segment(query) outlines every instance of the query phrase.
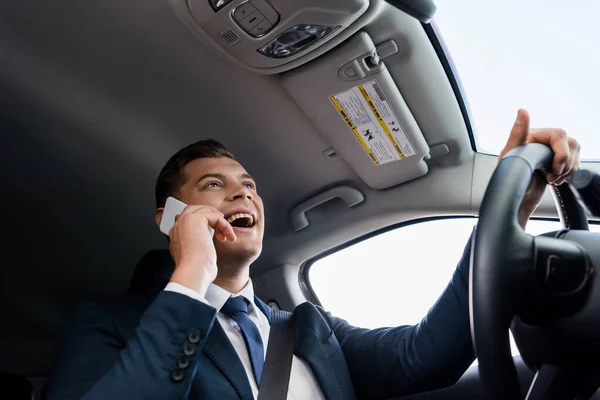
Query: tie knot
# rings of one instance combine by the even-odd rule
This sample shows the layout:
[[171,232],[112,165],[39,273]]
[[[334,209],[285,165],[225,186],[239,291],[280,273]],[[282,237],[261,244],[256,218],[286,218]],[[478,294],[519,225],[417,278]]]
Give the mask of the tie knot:
[[230,297],[226,302],[220,311],[232,318],[234,314],[242,312],[247,314],[248,310],[248,300],[241,296],[236,297]]

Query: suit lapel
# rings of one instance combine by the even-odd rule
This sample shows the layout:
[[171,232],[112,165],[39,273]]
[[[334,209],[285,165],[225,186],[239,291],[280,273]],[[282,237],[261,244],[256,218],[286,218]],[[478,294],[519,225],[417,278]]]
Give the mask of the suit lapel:
[[203,350],[209,359],[218,367],[221,372],[230,382],[235,389],[241,399],[253,400],[253,395],[248,380],[247,375],[241,362],[236,352],[219,322],[216,320],[209,334]]
[[355,399],[355,393],[347,365],[339,343],[333,331],[327,322],[315,306],[309,303],[303,303],[296,308],[294,312],[296,319],[296,330],[294,354],[307,362],[315,376],[323,393],[327,399]]
[[[308,363],[326,399],[356,399],[349,371],[339,343],[332,329],[325,319],[313,304],[303,303],[294,310],[296,329],[295,333],[294,354]],[[271,308],[255,296],[255,303],[271,323]]]
[[255,296],[254,299],[255,300],[255,304],[263,313],[266,317],[270,325],[271,323],[271,307],[266,304],[259,299],[259,298]]

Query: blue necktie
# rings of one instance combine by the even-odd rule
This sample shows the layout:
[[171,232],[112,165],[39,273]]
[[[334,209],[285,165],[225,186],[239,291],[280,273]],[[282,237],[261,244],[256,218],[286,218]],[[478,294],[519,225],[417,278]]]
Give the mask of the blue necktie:
[[239,325],[250,356],[253,372],[257,385],[260,386],[261,379],[264,365],[264,349],[262,339],[259,331],[257,327],[248,316],[248,301],[244,298],[240,296],[229,298],[221,310],[226,315],[233,319]]

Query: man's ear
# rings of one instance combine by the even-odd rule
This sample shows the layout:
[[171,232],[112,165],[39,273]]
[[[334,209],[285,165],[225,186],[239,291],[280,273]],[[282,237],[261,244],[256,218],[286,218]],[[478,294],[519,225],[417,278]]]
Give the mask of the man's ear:
[[160,226],[164,210],[164,208],[162,207],[155,210],[155,219],[157,226],[161,227]]

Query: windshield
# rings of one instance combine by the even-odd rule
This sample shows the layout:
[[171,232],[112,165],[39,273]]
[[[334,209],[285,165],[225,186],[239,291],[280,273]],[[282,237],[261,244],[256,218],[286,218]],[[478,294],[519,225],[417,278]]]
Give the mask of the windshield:
[[600,160],[600,134],[598,126],[598,114],[600,110],[600,61],[597,20],[600,10],[600,2],[595,0],[583,0],[576,2],[537,0],[520,1],[514,0],[496,1],[474,0],[440,0],[435,3],[439,7],[433,22],[440,41],[445,42],[447,57],[452,60],[468,104],[477,151],[497,155],[504,145],[508,132],[514,121],[518,107],[530,111],[532,127],[561,127],[582,144],[582,159]]

